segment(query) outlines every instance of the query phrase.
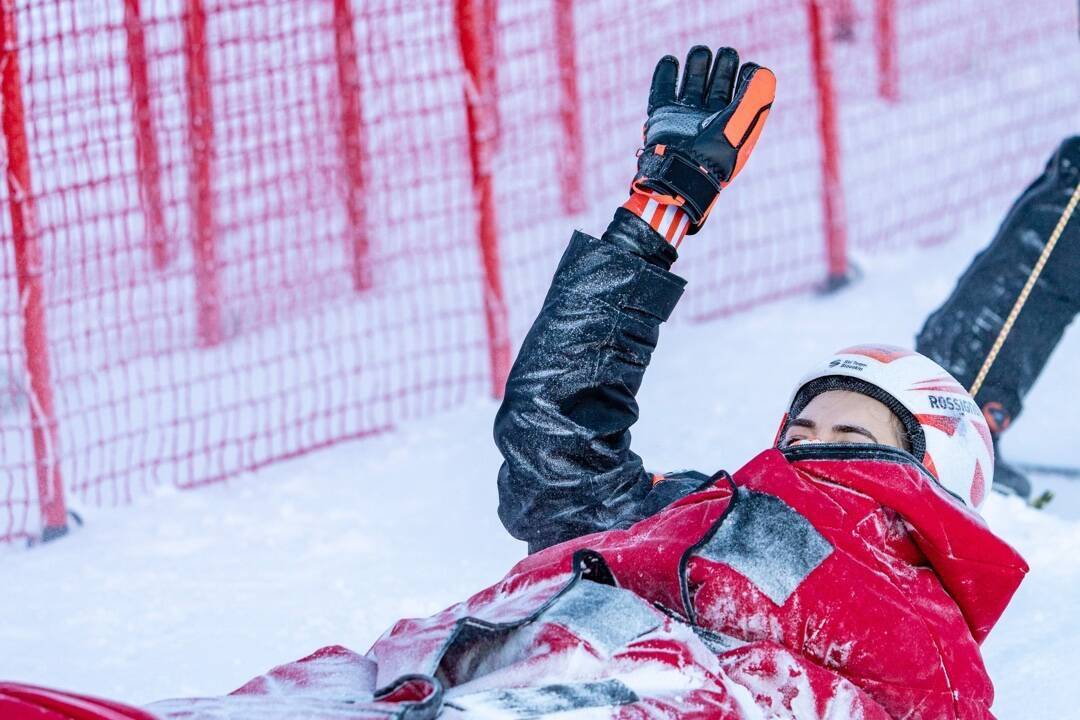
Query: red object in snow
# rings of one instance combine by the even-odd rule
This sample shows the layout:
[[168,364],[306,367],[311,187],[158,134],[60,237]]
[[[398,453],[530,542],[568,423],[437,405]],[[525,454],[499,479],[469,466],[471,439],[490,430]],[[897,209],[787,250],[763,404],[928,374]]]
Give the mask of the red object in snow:
[[17,683],[0,682],[0,718],[7,720],[158,720],[154,715],[142,710],[116,702],[83,695]]

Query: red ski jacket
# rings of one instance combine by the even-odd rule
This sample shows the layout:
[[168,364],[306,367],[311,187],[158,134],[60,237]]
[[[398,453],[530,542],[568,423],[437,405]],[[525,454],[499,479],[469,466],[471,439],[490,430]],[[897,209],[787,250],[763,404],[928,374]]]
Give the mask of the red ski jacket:
[[591,534],[541,551],[520,562],[501,582],[430,618],[400,621],[364,656],[332,647],[258,677],[229,697],[170,701],[148,708],[160,717],[170,719],[311,717],[324,719],[534,717],[588,708],[590,717],[815,720],[834,718],[937,720],[991,718],[992,689],[977,647],[999,616],[1027,569],[1020,557],[900,453],[881,448],[810,445],[786,452],[767,450],[731,477],[725,474],[632,527]]
[[694,493],[627,529],[594,534],[547,549],[524,560],[510,574],[543,577],[566,571],[572,553],[587,547],[605,560],[616,584],[700,627],[723,661],[725,650],[779,645],[805,661],[851,681],[892,718],[989,718],[993,692],[978,647],[1000,616],[1028,568],[1017,553],[937,486],[916,466],[882,448],[809,445],[797,450],[764,452],[730,478],[722,474],[707,489]]

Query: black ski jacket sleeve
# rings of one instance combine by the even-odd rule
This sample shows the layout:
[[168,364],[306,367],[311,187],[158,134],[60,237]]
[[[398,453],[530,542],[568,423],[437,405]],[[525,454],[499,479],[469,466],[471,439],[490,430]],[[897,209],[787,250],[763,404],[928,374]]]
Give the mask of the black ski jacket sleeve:
[[681,295],[686,281],[665,270],[672,258],[647,260],[629,249],[645,224],[621,209],[601,240],[576,231],[561,260],[541,310],[524,341],[508,378],[504,400],[495,420],[495,441],[505,460],[498,475],[499,516],[511,535],[528,543],[530,552],[592,532],[630,526],[709,480],[704,474],[684,472],[667,476],[661,484],[645,471],[641,458],[630,450],[630,427],[639,417],[635,396],[657,342],[660,324],[668,318]]

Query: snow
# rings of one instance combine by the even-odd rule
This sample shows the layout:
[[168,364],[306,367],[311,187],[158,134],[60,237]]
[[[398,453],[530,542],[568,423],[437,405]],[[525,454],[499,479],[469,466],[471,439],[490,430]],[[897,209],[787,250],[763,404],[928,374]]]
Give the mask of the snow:
[[[500,460],[490,437],[495,402],[479,401],[402,427],[394,433],[338,446],[197,491],[160,490],[127,508],[85,510],[86,526],[67,539],[28,551],[9,547],[0,552],[0,678],[50,685],[140,703],[176,696],[225,694],[266,669],[337,642],[362,652],[398,617],[431,615],[498,579],[526,550],[504,532],[496,516],[495,475]],[[801,296],[708,324],[673,323],[666,327],[641,394],[641,421],[635,429],[635,448],[655,470],[735,468],[770,443],[792,386],[811,361],[839,347],[865,341],[909,344],[926,313],[948,293],[962,268],[993,231],[994,217],[947,245],[861,261],[866,276],[858,285],[831,297]],[[1057,499],[1043,513],[993,493],[986,502],[984,516],[1031,564],[1032,572],[983,649],[999,694],[994,710],[1001,717],[1065,717],[1074,709],[1073,675],[1080,664],[1080,619],[1074,609],[1080,593],[1080,483],[1056,482]],[[1080,352],[1080,332],[1067,334],[1004,448],[1011,459],[1079,465],[1080,453],[1068,434],[1080,420],[1077,403],[1060,401],[1080,389],[1075,369]],[[720,242],[719,234],[689,238],[676,269],[693,264],[703,242]],[[712,221],[722,223],[722,207]]]

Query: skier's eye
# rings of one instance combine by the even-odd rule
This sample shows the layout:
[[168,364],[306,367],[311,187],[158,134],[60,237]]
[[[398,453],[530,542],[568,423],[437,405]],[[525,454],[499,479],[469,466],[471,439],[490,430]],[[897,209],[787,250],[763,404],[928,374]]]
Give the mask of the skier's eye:
[[790,436],[785,439],[784,446],[786,447],[790,447],[802,441],[806,440],[806,438],[799,436]]

